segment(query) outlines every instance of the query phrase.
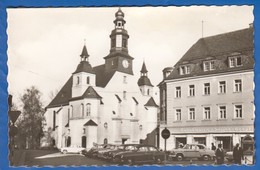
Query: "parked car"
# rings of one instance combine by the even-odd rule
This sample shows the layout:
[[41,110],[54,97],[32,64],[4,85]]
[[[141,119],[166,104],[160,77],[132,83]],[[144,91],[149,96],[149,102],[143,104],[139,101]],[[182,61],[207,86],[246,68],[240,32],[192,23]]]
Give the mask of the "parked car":
[[178,159],[176,160],[181,161],[186,158],[193,158],[202,159],[206,161],[214,158],[215,156],[215,152],[212,150],[208,148],[206,148],[206,146],[202,144],[186,144],[183,148],[173,149],[170,151],[169,156],[169,157],[173,159]]
[[97,157],[98,151],[103,149],[108,145],[106,144],[102,144],[100,145],[96,145],[94,146],[89,150],[86,149],[82,151],[82,154],[87,157]]
[[98,150],[97,155],[98,158],[104,159],[104,154],[103,156],[104,153],[112,150],[116,150],[118,145],[110,144],[108,144],[104,149]]
[[104,158],[105,159],[109,161],[113,161],[113,157],[114,158],[116,154],[127,151],[131,150],[132,147],[137,146],[140,144],[125,144],[117,146],[114,150],[110,150],[106,152],[103,154]]
[[131,165],[141,163],[162,163],[165,157],[165,153],[161,151],[159,151],[157,147],[146,145],[136,145],[138,146],[134,146],[128,147],[129,150],[117,153],[114,157],[114,162],[120,164],[124,164]]
[[83,149],[84,150],[86,149],[80,146],[71,145],[73,146],[65,147],[64,147],[60,149],[61,153],[65,154],[70,153],[82,153]]

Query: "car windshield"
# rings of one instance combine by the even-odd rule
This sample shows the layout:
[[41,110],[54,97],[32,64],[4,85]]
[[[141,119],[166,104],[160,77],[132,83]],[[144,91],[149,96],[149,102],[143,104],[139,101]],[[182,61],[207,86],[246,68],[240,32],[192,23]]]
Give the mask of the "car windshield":
[[127,146],[125,149],[125,150],[129,151],[133,151],[138,149],[134,146]]
[[185,149],[190,149],[190,146],[191,145],[187,144],[182,148]]

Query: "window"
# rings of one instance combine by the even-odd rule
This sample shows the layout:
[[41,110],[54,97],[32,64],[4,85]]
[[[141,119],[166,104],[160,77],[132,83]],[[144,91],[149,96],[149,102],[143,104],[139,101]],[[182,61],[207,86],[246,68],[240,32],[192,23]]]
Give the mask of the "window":
[[195,108],[189,108],[189,117],[188,115],[189,120],[195,120]]
[[193,85],[189,85],[189,96],[195,96],[195,86]]
[[188,65],[184,65],[186,66],[180,66],[179,71],[180,69],[180,75],[190,74],[191,70],[190,66]]
[[242,80],[238,79],[239,80],[235,80],[235,81],[234,84],[235,82],[234,87],[234,92],[241,92],[242,90]]
[[205,61],[204,64],[204,71],[211,71],[216,69],[215,65],[215,61]]
[[179,86],[175,88],[176,92],[175,90],[175,96],[176,98],[180,98],[181,96],[181,87]]
[[176,116],[175,119],[177,121],[181,121],[181,109],[176,109],[175,116]]
[[235,118],[242,118],[242,105],[235,105]]
[[226,119],[226,106],[219,106],[219,119]]
[[77,84],[80,84],[80,78],[81,77],[77,76]]
[[84,104],[81,104],[81,112],[83,118],[84,116]]
[[126,99],[126,91],[123,91],[123,99]]
[[211,118],[210,111],[210,107],[204,107],[204,119],[206,120],[210,120]]
[[83,128],[83,134],[86,134],[86,130],[87,129]]
[[147,95],[150,95],[150,89],[147,89]]
[[116,45],[116,39],[112,39],[111,42],[111,47],[115,47]]
[[122,41],[122,46],[126,48],[127,48],[127,41],[128,40],[124,39]]
[[86,106],[86,116],[90,116],[91,112],[91,104],[89,102]]
[[73,106],[71,104],[71,117],[73,117]]
[[210,93],[210,83],[204,83],[204,95],[209,95]]
[[53,111],[53,131],[55,131],[56,125],[56,113],[57,112]]
[[123,76],[123,83],[127,83],[127,76]]
[[107,144],[108,142],[107,138],[104,139],[104,144]]
[[219,93],[226,93],[226,82],[224,81],[220,81],[219,84]]
[[230,57],[229,60],[229,66],[230,68],[235,67],[243,66],[242,65],[242,57],[236,56],[238,57]]
[[88,75],[86,82],[88,84],[90,84],[90,77]]

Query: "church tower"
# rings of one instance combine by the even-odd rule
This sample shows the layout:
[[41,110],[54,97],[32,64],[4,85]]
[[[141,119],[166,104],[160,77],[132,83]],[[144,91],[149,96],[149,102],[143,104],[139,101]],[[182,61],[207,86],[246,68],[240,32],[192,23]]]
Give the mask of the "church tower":
[[115,12],[115,17],[116,17],[114,21],[115,26],[114,30],[112,30],[110,37],[111,46],[110,47],[110,52],[108,56],[104,57],[105,61],[105,65],[106,71],[117,71],[133,75],[132,64],[133,57],[131,57],[128,53],[128,41],[129,37],[128,33],[125,29],[125,25],[126,21],[124,19],[124,14],[121,9],[120,7],[116,13]]
[[80,62],[76,70],[73,74],[73,78],[72,93],[72,97],[78,97],[82,95],[89,86],[95,86],[96,78],[96,76],[90,63],[89,62],[89,55],[87,51],[86,45],[84,45],[83,48],[82,52],[80,56]]
[[144,61],[142,67],[142,68],[140,72],[141,72],[141,75],[138,81],[138,85],[143,95],[148,96],[152,96],[153,94],[153,86],[150,81],[150,80],[147,75],[148,72]]

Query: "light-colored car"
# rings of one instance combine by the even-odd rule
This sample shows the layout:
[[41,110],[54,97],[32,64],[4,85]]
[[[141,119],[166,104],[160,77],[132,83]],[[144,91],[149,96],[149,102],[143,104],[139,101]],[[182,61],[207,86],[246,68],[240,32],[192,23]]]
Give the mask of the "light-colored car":
[[173,149],[170,151],[169,156],[169,157],[173,159],[177,159],[178,161],[182,161],[183,159],[188,158],[190,159],[193,158],[201,159],[206,161],[214,158],[215,157],[215,153],[214,151],[207,148],[206,147],[205,145],[201,144],[186,144],[183,148]]
[[64,147],[60,149],[61,153],[65,154],[70,153],[82,153],[82,151],[86,148],[84,148],[80,146],[75,146],[73,145],[69,147]]

